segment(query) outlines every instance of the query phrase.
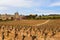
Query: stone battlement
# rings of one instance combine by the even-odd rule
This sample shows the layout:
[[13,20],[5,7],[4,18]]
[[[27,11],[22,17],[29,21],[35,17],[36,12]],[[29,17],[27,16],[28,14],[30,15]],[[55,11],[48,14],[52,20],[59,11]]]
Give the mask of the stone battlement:
[[14,15],[10,15],[6,14],[0,15],[0,20],[19,20],[23,18],[18,14],[20,13],[16,12]]

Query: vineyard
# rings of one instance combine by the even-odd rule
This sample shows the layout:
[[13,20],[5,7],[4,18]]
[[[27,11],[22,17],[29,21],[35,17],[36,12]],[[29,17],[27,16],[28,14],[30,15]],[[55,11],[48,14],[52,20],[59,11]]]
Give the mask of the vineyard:
[[0,22],[0,25],[9,25],[7,26],[11,25],[16,26],[16,25],[23,26],[32,26],[38,24],[44,23],[44,22],[48,20],[19,20],[17,21],[10,21],[6,22],[8,21],[2,22]]
[[[0,23],[0,40],[60,40],[60,19],[52,19],[48,20],[25,20],[15,21],[1,22]],[[37,25],[38,25],[38,26],[37,27]]]

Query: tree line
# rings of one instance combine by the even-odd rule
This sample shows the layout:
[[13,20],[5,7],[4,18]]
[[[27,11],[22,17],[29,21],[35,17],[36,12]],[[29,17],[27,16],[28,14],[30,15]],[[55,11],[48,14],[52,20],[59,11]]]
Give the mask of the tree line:
[[41,15],[36,15],[38,14],[34,15],[28,15],[24,16],[27,18],[24,19],[38,19],[36,20],[43,19],[60,19],[60,15],[56,14],[44,15],[45,14]]

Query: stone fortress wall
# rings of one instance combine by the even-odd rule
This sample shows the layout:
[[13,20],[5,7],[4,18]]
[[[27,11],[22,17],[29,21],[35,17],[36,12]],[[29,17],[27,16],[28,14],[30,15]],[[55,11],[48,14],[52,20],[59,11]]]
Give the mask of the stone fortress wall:
[[10,15],[6,14],[0,15],[0,19],[2,20],[6,20],[9,19],[7,20],[15,19],[13,20],[21,19],[21,17],[18,13],[17,11],[14,15]]

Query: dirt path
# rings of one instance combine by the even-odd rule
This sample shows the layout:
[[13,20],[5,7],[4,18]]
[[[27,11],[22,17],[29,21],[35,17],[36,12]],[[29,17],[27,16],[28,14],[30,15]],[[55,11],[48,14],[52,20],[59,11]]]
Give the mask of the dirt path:
[[32,26],[39,26],[47,23],[51,20],[48,20],[40,24],[34,25]]

